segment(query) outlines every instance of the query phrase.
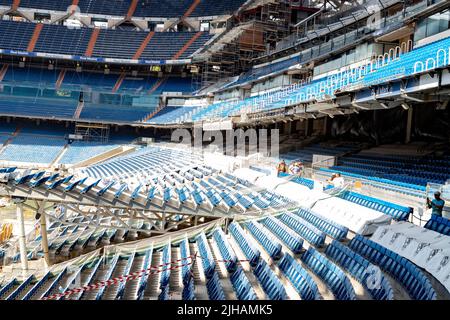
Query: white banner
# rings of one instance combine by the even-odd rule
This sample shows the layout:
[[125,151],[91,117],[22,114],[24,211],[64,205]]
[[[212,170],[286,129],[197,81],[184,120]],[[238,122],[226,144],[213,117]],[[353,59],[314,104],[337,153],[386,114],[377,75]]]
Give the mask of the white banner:
[[417,265],[423,268],[429,272],[445,286],[447,290],[450,290],[450,237],[415,225],[408,222],[399,222],[389,226],[379,227],[371,238],[371,240],[408,259]]

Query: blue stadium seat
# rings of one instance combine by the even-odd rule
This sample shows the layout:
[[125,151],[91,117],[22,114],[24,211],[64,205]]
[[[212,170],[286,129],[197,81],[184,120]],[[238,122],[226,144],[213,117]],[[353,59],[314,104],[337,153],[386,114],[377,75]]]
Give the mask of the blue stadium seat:
[[324,281],[333,293],[336,299],[341,300],[355,300],[356,298],[354,290],[349,280],[343,271],[332,262],[315,250],[314,248],[310,247],[306,252],[302,254],[301,259],[314,273]]
[[405,287],[412,299],[419,300],[436,300],[436,293],[429,280],[419,268],[411,262],[390,250],[360,235],[356,235],[351,241],[349,245],[350,248],[381,268],[390,274]]

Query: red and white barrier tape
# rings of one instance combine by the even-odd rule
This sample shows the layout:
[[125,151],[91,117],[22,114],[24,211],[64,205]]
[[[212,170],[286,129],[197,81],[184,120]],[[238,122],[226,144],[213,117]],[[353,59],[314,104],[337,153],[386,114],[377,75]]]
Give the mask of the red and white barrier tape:
[[[46,297],[42,297],[41,300],[50,300],[55,299],[84,291],[88,291],[115,284],[126,281],[134,280],[143,276],[149,271],[148,275],[156,274],[165,271],[170,270],[174,270],[185,266],[192,265],[196,257],[203,259],[205,259],[198,255],[192,255],[187,257],[171,261],[167,263],[162,264],[155,266],[150,266],[149,268],[131,273],[127,275],[123,275],[118,277],[98,282],[78,288],[68,290],[62,293],[54,294]],[[243,262],[249,262],[250,260],[243,259],[245,260],[216,260],[216,262],[234,262],[238,263]],[[175,264],[188,259],[192,261],[180,265],[176,265],[169,268],[159,269],[171,265]]]
[[[41,298],[41,300],[47,300],[54,299],[70,295],[74,293],[78,293],[82,291],[88,291],[125,281],[133,280],[141,277],[147,274],[147,271],[151,271],[147,275],[156,274],[168,270],[172,270],[180,268],[184,266],[190,265],[193,263],[193,259],[192,259],[195,255],[179,259],[155,266],[151,266],[146,269],[134,272],[130,274],[121,276],[104,281],[100,281],[96,283],[78,288],[68,290],[62,293],[54,294],[50,296]],[[158,269],[189,259],[191,259],[191,261],[187,263],[170,267],[172,268]]]

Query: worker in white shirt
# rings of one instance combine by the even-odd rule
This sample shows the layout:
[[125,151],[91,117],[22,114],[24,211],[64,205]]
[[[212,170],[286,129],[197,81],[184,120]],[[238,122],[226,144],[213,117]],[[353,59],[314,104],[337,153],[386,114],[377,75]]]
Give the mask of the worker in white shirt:
[[332,185],[333,184],[335,188],[340,188],[344,187],[345,183],[345,181],[343,177],[342,177],[340,173],[337,173],[335,177],[332,181]]

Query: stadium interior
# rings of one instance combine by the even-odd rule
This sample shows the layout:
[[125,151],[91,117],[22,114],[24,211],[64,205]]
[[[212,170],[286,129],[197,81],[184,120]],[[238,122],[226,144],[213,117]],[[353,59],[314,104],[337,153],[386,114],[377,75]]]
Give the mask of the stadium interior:
[[450,300],[450,1],[439,0],[0,0],[0,300]]

